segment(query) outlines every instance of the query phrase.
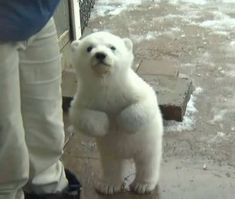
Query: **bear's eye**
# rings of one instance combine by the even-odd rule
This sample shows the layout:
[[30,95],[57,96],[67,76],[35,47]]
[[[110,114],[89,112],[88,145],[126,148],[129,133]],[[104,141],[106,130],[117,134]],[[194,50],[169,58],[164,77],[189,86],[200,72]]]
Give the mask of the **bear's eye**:
[[116,49],[114,46],[112,46],[109,48],[113,51],[117,50]]
[[89,46],[87,49],[87,52],[91,52],[91,51],[93,48],[93,46]]

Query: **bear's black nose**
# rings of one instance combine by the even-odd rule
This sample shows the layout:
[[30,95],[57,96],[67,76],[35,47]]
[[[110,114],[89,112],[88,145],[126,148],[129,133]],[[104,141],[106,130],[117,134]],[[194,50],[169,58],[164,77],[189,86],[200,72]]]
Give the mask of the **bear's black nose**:
[[106,54],[99,52],[98,51],[95,55],[96,59],[100,60],[98,61],[102,61],[106,58]]

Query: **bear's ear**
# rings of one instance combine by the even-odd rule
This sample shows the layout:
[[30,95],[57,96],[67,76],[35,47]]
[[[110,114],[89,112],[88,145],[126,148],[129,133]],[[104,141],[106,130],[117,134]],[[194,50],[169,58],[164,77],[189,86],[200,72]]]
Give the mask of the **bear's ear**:
[[72,51],[76,51],[78,49],[80,41],[79,40],[76,40],[72,41],[71,45]]
[[132,51],[133,47],[133,45],[132,41],[128,38],[124,38],[123,40],[125,45],[129,51]]

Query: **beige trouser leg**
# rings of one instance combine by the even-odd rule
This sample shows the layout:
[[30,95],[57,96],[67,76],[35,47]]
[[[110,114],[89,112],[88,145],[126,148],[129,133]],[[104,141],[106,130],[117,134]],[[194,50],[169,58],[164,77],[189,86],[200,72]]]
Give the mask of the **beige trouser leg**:
[[[20,89],[19,80],[19,58],[17,49],[15,44],[4,44],[0,43],[0,199],[19,199],[23,198],[21,187],[27,182],[29,170],[29,161],[28,153],[25,141],[25,135],[22,118],[21,111]],[[18,194],[18,197],[15,196]]]
[[60,87],[61,79],[61,68],[59,48],[57,41],[57,37],[53,20],[50,20],[48,24],[37,34],[27,41],[16,44],[0,44],[0,199],[19,199],[23,198],[22,187],[27,183],[25,187],[26,191],[40,193],[52,193],[62,191],[67,185],[67,181],[65,177],[63,165],[59,160],[63,152],[64,136],[61,102],[61,91]]

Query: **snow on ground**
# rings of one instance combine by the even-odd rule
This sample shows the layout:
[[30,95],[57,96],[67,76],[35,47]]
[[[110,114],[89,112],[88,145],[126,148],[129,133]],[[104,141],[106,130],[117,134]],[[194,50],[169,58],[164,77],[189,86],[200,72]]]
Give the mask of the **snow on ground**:
[[[174,0],[170,0],[166,1],[160,0],[125,0],[98,0],[95,5],[95,7],[92,13],[91,18],[95,18],[99,16],[106,16],[108,15],[113,16],[118,15],[122,12],[126,10],[130,10],[137,9],[138,6],[145,3],[149,3],[153,6],[155,6],[162,2],[176,5],[181,12],[183,13],[179,14],[170,14],[166,16],[156,18],[159,21],[164,18],[164,20],[173,20],[176,18],[180,18],[186,22],[195,25],[210,29],[221,34],[226,34],[226,32],[230,30],[234,30],[235,26],[235,18],[231,17],[226,13],[230,13],[235,9],[231,8],[235,5],[235,0]],[[207,20],[198,22],[198,21],[205,11],[206,10],[211,16],[211,18]],[[142,34],[138,40],[144,39],[148,40],[149,36],[148,35],[144,36]],[[161,34],[153,34],[155,38]]]
[[91,18],[95,18],[97,16],[117,15],[121,13],[122,11],[131,9],[138,5],[141,5],[142,1],[140,0],[98,0],[95,5],[95,7],[92,13]]
[[[179,28],[170,28],[169,30],[161,32],[155,31],[149,31],[145,34],[141,35],[135,34],[130,34],[130,36],[131,40],[135,43],[139,43],[143,41],[144,41],[148,40],[146,41],[154,40],[158,37],[163,35],[173,38],[175,33],[181,32]],[[180,35],[183,37],[186,35]]]
[[147,34],[143,35],[133,35],[135,34],[130,35],[132,41],[136,43],[138,43],[144,40],[151,40],[156,39],[156,36],[157,38],[160,34],[159,32],[155,31],[149,31]]
[[[235,3],[234,0],[170,0],[167,2],[174,4],[179,4],[186,3],[200,5],[212,4],[219,3],[233,3],[233,4]],[[161,0],[156,1],[159,2],[161,2]]]
[[230,17],[229,15],[225,14],[220,11],[212,11],[211,13],[213,17],[213,19],[203,21],[203,22],[199,24],[202,27],[208,28],[215,31],[229,31],[234,30],[235,26],[235,18]]

